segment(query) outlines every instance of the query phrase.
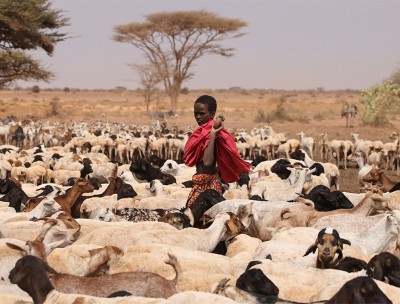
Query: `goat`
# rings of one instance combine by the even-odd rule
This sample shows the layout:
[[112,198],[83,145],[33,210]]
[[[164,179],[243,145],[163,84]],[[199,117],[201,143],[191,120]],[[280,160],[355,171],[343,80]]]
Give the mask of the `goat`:
[[373,257],[368,263],[366,268],[367,270],[367,275],[372,278],[377,280],[384,281],[387,279],[389,284],[400,288],[400,262],[399,258],[392,254],[388,252],[381,252]]
[[311,137],[306,137],[304,132],[297,133],[298,137],[299,135],[300,143],[300,148],[305,149],[307,149],[312,160],[313,158],[313,154],[315,150],[315,140]]
[[132,162],[129,168],[138,182],[145,182],[144,181],[150,182],[155,179],[159,179],[165,185],[176,183],[175,177],[170,174],[165,174],[158,168],[153,167],[147,160],[139,159],[133,162]]
[[[62,293],[88,295],[99,297],[106,297],[110,294],[117,291],[124,290],[136,296],[156,298],[167,298],[179,291],[178,281],[179,279],[179,264],[175,256],[169,253],[168,258],[165,262],[173,267],[176,274],[174,280],[168,280],[157,274],[145,272],[131,272],[119,273],[97,277],[81,277],[68,274],[64,274],[58,273],[42,260],[34,256],[28,255],[19,259],[10,273],[9,278],[12,284],[16,284],[30,295],[35,303],[42,303]],[[73,297],[71,294],[71,302]]]
[[346,282],[334,296],[324,303],[329,304],[354,303],[374,303],[391,304],[392,302],[382,291],[378,286],[374,280],[368,277],[357,277]]
[[[316,267],[323,269],[328,268],[332,268],[343,256],[342,250],[344,244],[351,245],[351,242],[345,239],[340,238],[339,233],[335,229],[329,228],[324,228],[319,232],[315,243],[310,246],[307,250],[304,256],[306,256],[312,252],[314,253],[318,248]],[[334,260],[336,253],[338,254],[338,259]]]
[[[92,192],[94,189],[93,185],[90,184],[88,180],[84,179],[79,179],[72,187],[68,189],[66,193],[58,196],[54,197],[54,200],[61,206],[62,210],[67,212],[71,214],[71,209],[74,204],[79,196],[84,193]],[[28,201],[28,205],[25,207],[24,211],[28,211],[35,207],[34,203],[30,205]]]
[[[84,237],[76,241],[75,244],[91,243],[101,245],[105,243],[125,248],[126,246],[139,245],[154,243],[158,243],[177,246],[208,252],[212,252],[221,240],[229,239],[243,231],[243,226],[234,214],[230,213],[221,213],[213,219],[212,224],[207,229],[187,228],[182,230],[168,229],[168,232],[164,229],[152,230],[147,230],[138,232],[134,235],[130,235],[128,239],[126,236],[126,229],[123,231],[114,232],[112,240],[104,238],[104,234],[108,234],[112,231],[111,227],[104,227],[91,232]],[[135,225],[141,224],[137,222]],[[163,224],[169,227],[170,225]]]
[[328,211],[338,209],[349,209],[355,207],[346,196],[342,192],[338,191],[333,191],[331,192],[329,188],[325,186],[321,185],[317,185],[307,194],[302,195],[303,198],[308,199],[314,202],[315,209],[319,211]]
[[381,190],[385,192],[393,192],[397,190],[400,190],[400,182],[394,181],[389,178],[385,175],[385,170],[381,169],[377,169],[377,167],[373,165],[371,169],[368,174],[367,174],[363,177],[363,181],[368,182],[370,182],[374,184],[378,184],[382,185]]

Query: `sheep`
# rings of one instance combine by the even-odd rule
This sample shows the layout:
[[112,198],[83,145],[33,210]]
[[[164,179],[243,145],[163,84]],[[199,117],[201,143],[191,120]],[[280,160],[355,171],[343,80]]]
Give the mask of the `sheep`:
[[347,140],[333,140],[331,141],[332,155],[336,162],[336,166],[339,167],[341,159],[342,161],[343,159],[343,168],[347,170],[347,156],[351,154],[352,153],[354,149],[354,145],[351,141]]
[[[141,231],[152,230],[176,230],[172,226],[162,222],[141,222],[135,223],[127,221],[111,222],[106,222],[93,219],[88,219],[78,218],[77,221],[81,228],[78,237],[74,244],[91,244],[91,243],[105,246],[115,244],[115,246],[120,246],[125,240],[127,235],[133,235]],[[96,231],[104,233],[100,238]],[[98,243],[102,241],[102,244]]]
[[146,185],[146,187],[154,196],[161,197],[182,198],[187,198],[189,193],[191,189],[183,188],[182,186],[176,185],[163,185],[160,180],[155,179],[150,182]]
[[387,296],[379,287],[375,281],[370,278],[366,277],[358,277],[347,281],[328,301],[324,302],[329,304],[352,303],[382,303],[389,304],[393,303]]
[[121,231],[124,236],[124,242],[114,233],[112,240],[105,238],[105,235],[109,229],[107,228],[99,229],[76,241],[75,244],[89,243],[101,245],[114,245],[124,248],[133,244],[146,244],[155,242],[165,244],[172,244],[183,247],[195,249],[201,251],[212,252],[219,242],[219,241],[227,239],[243,231],[242,225],[234,214],[222,213],[215,217],[213,222],[210,227],[206,229],[188,228],[181,230],[177,230],[169,225],[165,224],[173,229],[173,230],[168,229],[167,233],[163,230],[156,230],[139,232],[134,235],[130,235],[129,239],[126,238],[126,230]]
[[313,159],[313,155],[315,148],[315,140],[311,137],[306,137],[304,132],[297,133],[300,139],[300,148],[305,149],[307,150],[311,158],[312,159]]
[[262,242],[259,238],[253,237],[247,234],[243,233],[236,236],[229,241],[228,242],[226,256],[234,259],[245,260],[249,260],[253,258],[253,253],[256,249]]
[[[399,233],[397,226],[400,218],[400,213],[388,213],[372,226],[365,230],[350,232],[344,232],[340,234],[345,238],[351,241],[351,247],[347,247],[343,249],[343,256],[351,256],[368,262],[370,258],[369,256],[378,252],[390,250],[394,251]],[[297,227],[286,230],[281,230],[275,233],[272,239],[279,240],[285,239],[286,240],[292,240],[298,235],[302,235],[303,241],[306,241],[305,232],[309,233],[311,238],[312,231],[317,231],[317,229],[309,227]]]
[[336,190],[339,190],[339,182],[340,172],[337,165],[335,165],[329,162],[327,163],[318,163],[314,161],[308,156],[307,152],[302,149],[298,149],[295,153],[297,157],[294,157],[297,159],[303,161],[311,170],[315,164],[320,164],[323,166],[323,170],[325,174],[325,175],[329,182],[329,187],[335,185]]
[[318,135],[322,138],[321,139],[318,143],[319,148],[320,152],[320,157],[321,161],[326,162],[330,161],[331,147],[331,143],[328,138],[328,134],[325,132],[322,133]]
[[373,146],[372,142],[361,139],[358,133],[352,133],[351,136],[354,143],[354,152],[361,152],[359,153],[363,156],[364,162],[365,163],[367,163],[368,157],[368,156],[370,153],[371,149]]
[[[32,256],[25,256],[18,260],[15,266],[11,271],[9,276],[11,283],[16,284],[30,295],[35,303],[77,303],[79,300],[81,304],[85,301],[98,303],[115,303],[111,300],[103,300],[91,297],[87,297],[86,294],[101,295],[103,298],[116,291],[125,290],[135,295],[133,299],[124,298],[126,303],[132,302],[141,303],[139,298],[137,302],[135,298],[143,296],[166,298],[177,292],[177,278],[179,275],[179,264],[171,254],[166,262],[171,265],[176,269],[176,278],[170,282],[158,275],[150,273],[123,273],[110,275],[111,281],[108,276],[94,277],[76,277],[66,274],[59,274],[52,269],[42,261],[36,257]],[[55,290],[53,285],[57,285],[56,289],[66,290],[67,294]],[[49,278],[47,272],[53,273]],[[143,288],[144,281],[147,288]],[[82,293],[78,295],[72,292]]]
[[377,206],[381,206],[385,209],[387,209],[387,205],[383,203],[389,199],[385,197],[380,193],[373,190],[366,193],[363,198],[361,202],[357,204],[354,208],[348,209],[339,209],[328,211],[315,211],[308,213],[307,226],[314,224],[320,218],[328,215],[337,214],[343,214],[362,215],[366,216],[370,215],[373,210],[378,209]]
[[321,185],[317,185],[309,192],[301,196],[314,202],[314,206],[316,210],[321,211],[328,211],[338,209],[347,209],[355,207],[346,196],[342,192],[338,191],[331,191],[327,186]]
[[28,212],[22,212],[18,214],[8,213],[3,212],[1,217],[0,224],[14,221],[29,220],[33,218],[39,218],[51,215],[58,211],[62,211],[62,206],[55,201],[53,197],[49,195],[42,200],[35,208]]
[[350,161],[356,161],[358,165],[359,170],[358,173],[358,179],[360,186],[364,189],[371,186],[373,184],[363,181],[363,177],[371,170],[372,166],[364,163],[364,158],[362,154],[358,151],[349,155],[347,158]]
[[47,169],[44,167],[39,165],[37,166],[32,166],[28,168],[22,167],[22,168],[19,174],[18,179],[26,183],[32,183],[36,185],[40,185],[41,184],[46,180],[47,180]]
[[117,196],[118,195],[114,194],[113,195],[100,197],[89,197],[84,200],[81,204],[79,213],[81,218],[87,218],[92,219],[96,217],[102,209],[112,209],[114,204],[117,200]]
[[[287,187],[281,187],[279,183],[273,187],[269,186],[261,193],[263,198],[270,201],[277,200],[288,201],[292,201],[296,199],[302,191],[304,185],[306,181],[310,180],[312,173],[316,170],[315,168],[311,170],[307,168],[301,169],[295,168],[291,168],[291,170],[300,170],[300,175],[296,182],[291,185]],[[250,192],[252,197],[255,194],[254,189],[253,185]]]
[[160,168],[161,172],[173,175],[173,176],[178,177],[182,180],[190,180],[192,176],[196,173],[195,168],[189,167],[183,164],[179,165],[176,161],[168,158]]
[[[260,269],[279,289],[279,297],[288,301],[305,302],[309,302],[312,297],[327,286],[338,283],[342,284],[345,281],[364,275],[363,271],[356,273],[349,273],[332,269],[322,269],[301,265],[302,264],[274,261],[267,259],[263,259],[261,264],[254,265],[249,269]],[[320,300],[328,300],[329,298],[321,298]]]
[[94,163],[92,164],[92,168],[93,172],[89,173],[88,177],[95,177],[99,179],[100,181],[104,181],[107,182],[109,177],[116,177],[118,165],[110,162],[106,162],[98,164]]
[[166,266],[162,261],[168,252],[173,252],[176,256],[180,263],[182,271],[180,277],[179,286],[181,291],[194,290],[205,291],[209,291],[211,284],[217,280],[227,277],[232,279],[242,273],[248,263],[248,259],[234,259],[221,255],[189,249],[181,247],[161,244],[146,244],[144,245],[136,245],[128,247],[124,251],[124,255],[118,260],[110,265],[109,273],[116,273],[130,271],[145,271],[157,273],[165,277],[171,277],[173,274],[171,268]]
[[202,291],[186,291],[175,294],[167,299],[171,300],[175,304],[185,304],[189,303],[194,304],[200,304],[204,303],[215,304],[237,304],[237,302],[233,300],[226,297],[208,292]]
[[137,181],[142,182],[145,180],[148,182],[150,182],[155,179],[166,180],[163,184],[167,184],[176,183],[176,181],[175,177],[170,174],[166,174],[164,173],[158,168],[153,167],[147,160],[141,159],[139,159],[131,163],[130,170],[134,175],[134,177]]
[[356,301],[360,303],[397,303],[400,296],[400,289],[383,282],[364,276],[360,276],[347,281],[344,285],[343,282],[332,284],[324,288],[312,296],[310,300],[313,301],[326,301],[326,299],[330,299],[327,303],[352,303]]
[[[224,279],[217,283],[213,284],[211,288],[211,292],[219,295],[224,296],[235,301],[235,303],[245,303],[249,304],[268,303],[279,303],[278,301],[277,294],[265,295],[258,292],[254,285],[265,283],[260,280],[263,279],[273,286],[279,291],[279,289],[274,285],[272,281],[267,278],[263,273],[261,278],[254,278],[254,282],[247,284],[249,286],[249,291],[244,290],[236,286],[229,285],[225,284],[230,280],[228,279]],[[259,269],[255,269],[256,271]]]

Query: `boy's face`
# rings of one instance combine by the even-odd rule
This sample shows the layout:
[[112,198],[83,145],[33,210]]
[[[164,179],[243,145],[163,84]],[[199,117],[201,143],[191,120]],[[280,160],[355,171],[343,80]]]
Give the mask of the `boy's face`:
[[194,104],[194,116],[199,126],[204,124],[205,123],[206,123],[214,118],[215,113],[213,113],[209,112],[208,106],[209,105],[198,102]]

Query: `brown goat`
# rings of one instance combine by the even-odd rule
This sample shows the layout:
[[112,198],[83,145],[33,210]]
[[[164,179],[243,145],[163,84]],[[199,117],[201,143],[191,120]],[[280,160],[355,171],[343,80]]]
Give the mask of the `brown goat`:
[[[67,193],[57,196],[53,199],[62,207],[62,210],[67,212],[71,215],[71,208],[79,196],[84,193],[93,192],[94,188],[89,182],[88,180],[81,178],[70,188],[67,191]],[[28,200],[27,204],[23,211],[28,212],[32,210],[39,202],[40,204],[41,198],[34,200]]]
[[179,263],[174,255],[168,254],[168,258],[165,262],[174,268],[176,275],[173,280],[168,280],[157,274],[148,272],[126,272],[109,275],[105,275],[98,277],[83,277],[58,273],[50,267],[42,260],[34,256],[25,256],[18,260],[15,266],[11,271],[9,277],[10,281],[18,286],[32,297],[35,303],[38,303],[46,298],[49,292],[54,289],[60,292],[95,296],[100,297],[105,297],[117,291],[124,290],[136,296],[159,298],[167,298],[179,291],[178,284],[180,269]]
[[[351,242],[345,239],[340,238],[339,233],[335,229],[329,228],[323,228],[318,234],[318,236],[314,244],[309,247],[304,255],[305,256],[312,252],[314,253],[318,248],[317,263],[316,262],[317,268],[324,269],[329,268],[333,268],[337,263],[343,256],[342,249],[343,251],[343,244],[351,245]],[[336,253],[338,253],[338,258],[335,260]]]
[[370,183],[382,185],[381,189],[382,189],[383,192],[392,192],[396,190],[400,190],[400,182],[392,180],[386,176],[385,172],[386,171],[382,169],[378,169],[375,165],[373,165],[370,171],[363,177],[363,181],[366,182],[370,182]]

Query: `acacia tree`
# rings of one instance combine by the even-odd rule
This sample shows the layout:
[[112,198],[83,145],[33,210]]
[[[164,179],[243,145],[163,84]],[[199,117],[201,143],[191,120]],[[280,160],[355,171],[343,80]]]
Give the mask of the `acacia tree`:
[[161,77],[165,90],[171,101],[171,109],[176,111],[178,99],[181,89],[182,83],[193,76],[190,69],[194,61],[204,55],[209,54],[215,54],[227,57],[233,56],[234,48],[224,48],[220,43],[229,38],[236,38],[245,34],[237,32],[248,24],[238,19],[233,19],[220,17],[211,12],[203,10],[199,11],[175,12],[165,12],[157,13],[146,16],[146,21],[141,23],[132,23],[115,26],[113,40],[124,43],[129,43],[141,50],[144,54],[147,61],[154,66]]
[[155,98],[159,93],[158,85],[162,80],[153,65],[145,64],[132,64],[130,66],[138,71],[140,78],[140,83],[142,87],[142,95],[144,98],[145,103],[147,112],[149,112],[149,105]]
[[66,34],[58,31],[59,28],[69,24],[69,19],[62,16],[61,11],[53,9],[49,0],[25,0],[21,1],[9,0],[0,0],[0,88],[11,84],[17,80],[37,80],[48,81],[53,77],[53,73],[44,68],[39,61],[26,52],[33,50],[41,49],[46,52],[50,57],[53,53],[55,44],[66,39]]

